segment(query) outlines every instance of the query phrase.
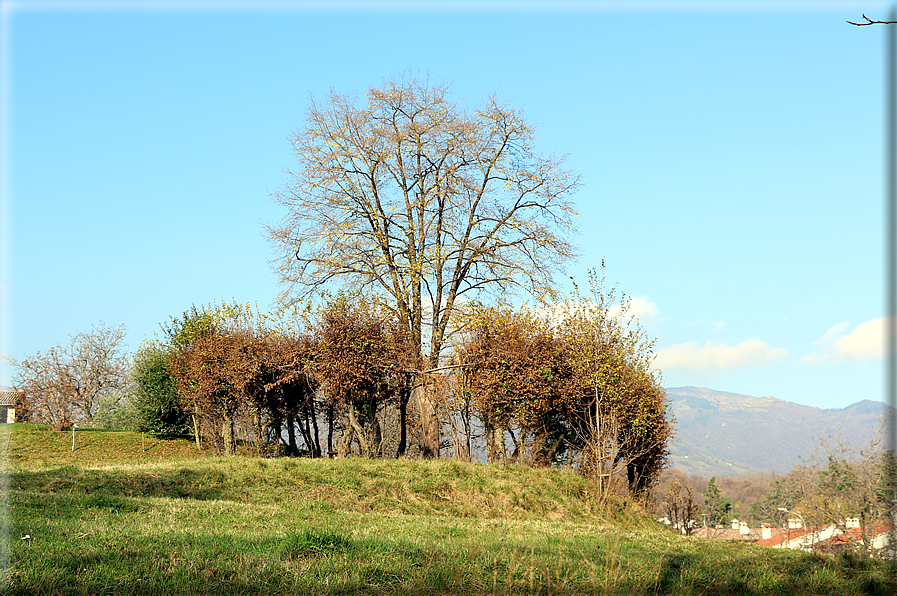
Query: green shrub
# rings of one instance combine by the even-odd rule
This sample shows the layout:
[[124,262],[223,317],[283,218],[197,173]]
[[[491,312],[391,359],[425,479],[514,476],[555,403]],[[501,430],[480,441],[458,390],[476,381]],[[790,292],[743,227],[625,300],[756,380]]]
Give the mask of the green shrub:
[[192,436],[193,428],[190,415],[184,409],[177,391],[176,385],[169,372],[168,363],[168,354],[164,347],[154,342],[145,342],[134,356],[134,380],[136,384],[137,431],[149,433],[161,437]]
[[95,428],[119,430],[137,431],[139,426],[139,411],[135,400],[129,396],[108,395],[100,398],[97,410],[93,417],[93,424]]

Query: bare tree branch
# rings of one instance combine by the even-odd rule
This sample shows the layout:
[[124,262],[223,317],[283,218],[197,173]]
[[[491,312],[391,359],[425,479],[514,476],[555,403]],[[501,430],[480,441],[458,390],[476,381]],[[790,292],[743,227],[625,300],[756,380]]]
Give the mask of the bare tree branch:
[[125,393],[130,382],[130,371],[127,357],[123,353],[126,330],[124,326],[108,327],[101,323],[89,332],[80,332],[70,337],[68,344],[59,345],[21,361],[10,359],[11,364],[17,369],[15,383],[17,388],[25,392],[27,403],[36,421],[46,423],[58,430],[65,428],[74,423],[92,424],[101,396]]
[[858,22],[845,21],[849,24],[857,26],[866,26],[876,24],[897,24],[897,21],[887,21],[875,20],[869,19],[864,13],[862,16],[866,22],[856,23]]

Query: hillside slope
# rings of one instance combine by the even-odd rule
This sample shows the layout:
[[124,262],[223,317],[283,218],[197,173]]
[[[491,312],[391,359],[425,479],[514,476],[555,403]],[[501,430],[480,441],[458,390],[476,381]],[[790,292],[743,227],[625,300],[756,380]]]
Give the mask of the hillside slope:
[[823,409],[791,403],[771,396],[756,397],[696,387],[675,387],[666,389],[676,420],[676,437],[671,443],[672,465],[687,474],[716,475],[735,475],[770,471],[785,474],[797,464],[810,459],[825,437],[837,436],[855,446],[867,444],[870,436],[879,426],[879,418],[886,410],[895,411],[886,404],[865,400],[842,409]]

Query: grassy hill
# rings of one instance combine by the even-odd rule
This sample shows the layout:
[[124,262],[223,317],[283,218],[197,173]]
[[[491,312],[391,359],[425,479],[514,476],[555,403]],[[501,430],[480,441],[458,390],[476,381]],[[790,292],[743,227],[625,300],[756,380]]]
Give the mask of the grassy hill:
[[189,442],[177,441],[143,450],[139,434],[92,431],[76,438],[76,451],[71,452],[71,435],[13,425],[0,431],[0,448],[6,456],[8,516],[3,522],[9,541],[9,567],[3,574],[8,594],[479,594],[483,593],[646,594],[891,594],[897,589],[887,563],[704,541],[675,535],[650,520],[637,505],[620,501],[601,506],[585,479],[562,471],[451,462],[226,458],[198,456]]
[[138,433],[122,431],[99,430],[90,428],[76,429],[73,449],[73,435],[72,431],[60,432],[49,431],[45,425],[14,424],[8,426],[6,430],[12,430],[16,440],[10,441],[8,432],[0,448],[9,448],[8,457],[15,463],[20,463],[30,468],[47,466],[96,464],[100,462],[111,463],[128,463],[147,462],[177,458],[195,458],[201,455],[194,442],[186,439],[165,440]]

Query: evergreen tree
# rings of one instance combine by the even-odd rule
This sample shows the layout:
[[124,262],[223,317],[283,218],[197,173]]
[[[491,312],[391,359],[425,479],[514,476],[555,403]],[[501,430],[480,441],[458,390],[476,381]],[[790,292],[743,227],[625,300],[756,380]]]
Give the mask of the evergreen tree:
[[137,431],[146,432],[162,437],[169,437],[191,435],[193,431],[190,415],[184,408],[178,393],[174,380],[170,375],[168,361],[169,353],[166,347],[156,342],[145,342],[134,356],[133,369],[133,376],[136,387]]
[[721,491],[715,482],[716,478],[715,476],[709,480],[707,488],[704,495],[704,503],[706,508],[708,523],[712,525],[726,525],[730,522],[732,506],[731,500],[723,496]]

